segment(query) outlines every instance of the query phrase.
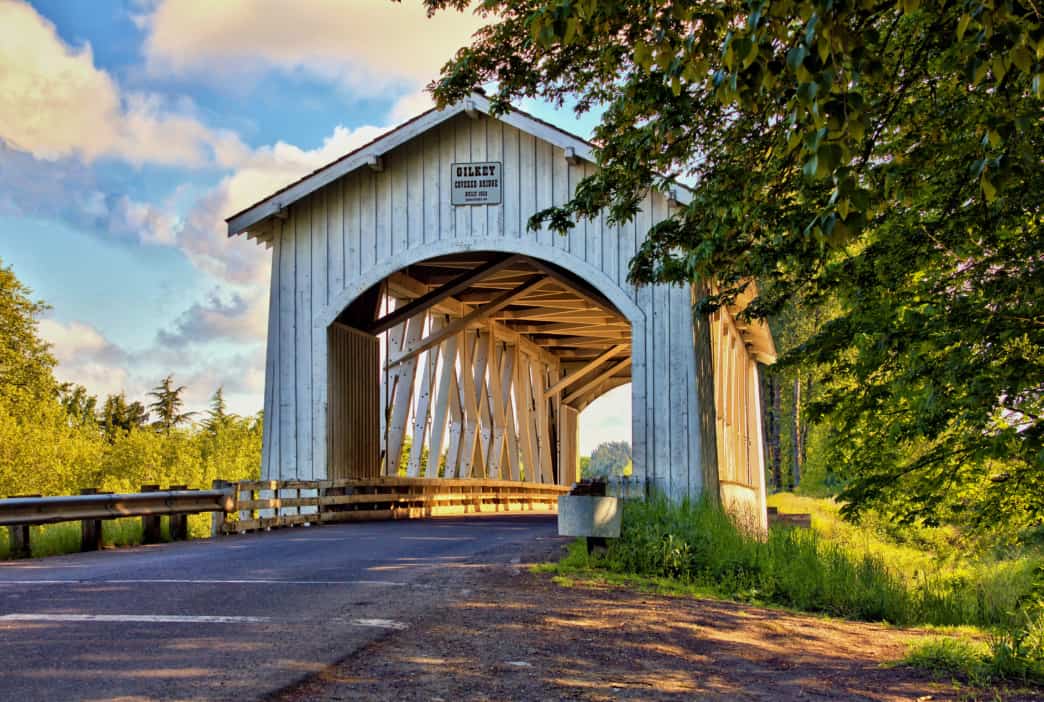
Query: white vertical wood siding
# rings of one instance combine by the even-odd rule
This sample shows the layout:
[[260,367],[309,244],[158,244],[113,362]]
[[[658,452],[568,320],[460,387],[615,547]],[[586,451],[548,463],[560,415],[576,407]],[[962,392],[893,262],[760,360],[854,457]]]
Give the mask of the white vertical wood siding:
[[[565,202],[583,176],[592,173],[592,164],[569,165],[562,149],[484,114],[477,119],[458,116],[383,155],[383,171],[360,168],[289,206],[286,219],[275,221],[268,356],[266,375],[263,475],[264,479],[327,478],[326,330],[340,312],[363,291],[401,268],[431,257],[473,250],[516,252],[547,260],[577,273],[611,300],[631,322],[633,335],[632,432],[634,474],[675,498],[698,495],[703,490],[705,464],[714,454],[715,438],[699,420],[713,390],[698,370],[697,357],[709,355],[705,334],[694,335],[689,288],[658,286],[636,289],[626,283],[627,265],[652,223],[668,215],[668,201],[658,193],[650,194],[634,223],[610,228],[604,218],[580,222],[568,236],[526,230],[528,218],[537,209]],[[450,163],[485,160],[503,161],[502,203],[495,206],[450,206]]]

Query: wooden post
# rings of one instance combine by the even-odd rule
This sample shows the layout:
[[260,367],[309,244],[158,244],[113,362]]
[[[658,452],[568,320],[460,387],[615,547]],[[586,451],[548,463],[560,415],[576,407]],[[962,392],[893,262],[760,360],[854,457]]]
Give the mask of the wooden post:
[[[12,525],[8,527],[9,537],[9,557],[13,559],[30,558],[31,556],[30,525]],[[29,495],[11,495],[10,498],[34,498],[41,497],[40,493]]]
[[[144,544],[154,544],[162,541],[161,518],[158,516],[141,516],[142,526],[142,540]],[[160,485],[142,485],[140,489],[142,493],[159,491]]]
[[[81,551],[95,551],[100,550],[103,546],[103,538],[102,521],[99,519],[85,519],[81,521]],[[87,488],[81,490],[81,495],[91,495],[100,493],[97,488]]]
[[[218,511],[212,513],[211,537],[215,538],[224,534],[223,528],[226,518],[226,513]],[[231,484],[223,480],[217,479],[212,482],[212,489],[219,490],[227,490]]]
[[[168,521],[169,527],[171,541],[188,540],[188,514],[171,514]],[[188,485],[175,485],[168,488],[170,490],[186,490]]]
[[14,559],[31,558],[30,533],[30,525],[13,525],[8,527],[9,535],[9,548],[10,558]]

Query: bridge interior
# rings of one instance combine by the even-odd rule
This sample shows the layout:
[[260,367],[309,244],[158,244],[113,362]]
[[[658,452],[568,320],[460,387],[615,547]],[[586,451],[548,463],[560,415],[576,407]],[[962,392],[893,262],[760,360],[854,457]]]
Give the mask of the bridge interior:
[[599,291],[576,275],[552,263],[520,255],[485,252],[470,252],[428,259],[396,272],[355,300],[328,330],[329,477],[336,478],[391,476],[500,479],[566,485],[578,479],[577,414],[605,392],[631,381],[631,323]]

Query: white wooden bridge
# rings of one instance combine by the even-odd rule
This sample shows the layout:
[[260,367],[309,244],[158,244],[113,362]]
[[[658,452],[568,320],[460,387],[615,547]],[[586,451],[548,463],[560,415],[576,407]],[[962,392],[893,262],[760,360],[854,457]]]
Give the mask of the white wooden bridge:
[[764,469],[757,364],[774,362],[775,351],[767,326],[739,324],[732,309],[705,318],[693,317],[693,289],[662,285],[635,287],[626,283],[628,264],[650,227],[667,216],[688,194],[649,192],[637,217],[625,226],[608,226],[604,217],[578,223],[568,236],[526,230],[533,212],[568,200],[579,181],[596,169],[590,143],[517,110],[493,118],[488,100],[479,93],[462,103],[423,114],[228,219],[229,235],[245,234],[273,250],[266,373],[263,478],[270,480],[336,480],[401,476],[437,479],[478,479],[568,485],[578,478],[578,413],[609,389],[631,383],[633,474],[646,491],[657,490],[675,499],[714,490],[764,523]]

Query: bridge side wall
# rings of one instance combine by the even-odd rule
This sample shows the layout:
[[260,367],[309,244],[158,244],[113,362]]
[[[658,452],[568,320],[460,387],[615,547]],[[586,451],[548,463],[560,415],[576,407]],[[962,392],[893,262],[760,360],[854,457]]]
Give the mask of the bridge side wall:
[[[473,250],[517,252],[548,260],[578,273],[606,296],[631,320],[633,333],[632,436],[635,474],[674,498],[699,495],[706,483],[705,470],[714,473],[715,428],[704,417],[714,401],[706,367],[710,354],[706,334],[692,321],[690,289],[660,285],[637,288],[626,283],[628,264],[652,224],[668,215],[668,200],[657,193],[648,196],[638,217],[626,226],[610,226],[601,218],[580,223],[565,237],[546,230],[527,232],[528,216],[541,208],[566,202],[581,178],[594,172],[592,163],[569,164],[562,149],[487,116],[472,120],[462,115],[383,155],[383,170],[357,170],[290,206],[286,219],[275,221],[265,405],[264,479],[317,479],[327,477],[327,327],[346,305],[367,288],[405,266],[430,257]],[[503,161],[503,202],[495,206],[453,207],[450,203],[450,164],[471,161]]]

